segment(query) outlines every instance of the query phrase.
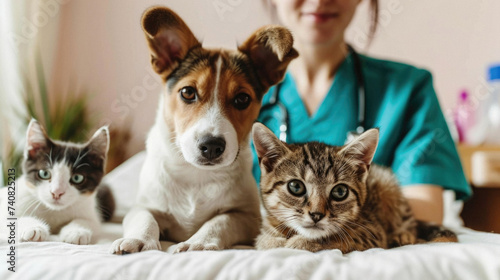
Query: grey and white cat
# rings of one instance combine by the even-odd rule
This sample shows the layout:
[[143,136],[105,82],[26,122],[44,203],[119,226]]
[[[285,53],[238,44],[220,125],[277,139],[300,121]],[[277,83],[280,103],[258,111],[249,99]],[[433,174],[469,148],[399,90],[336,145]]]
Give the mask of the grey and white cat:
[[313,252],[326,249],[339,249],[344,253],[372,248],[387,248],[427,241],[457,242],[456,235],[442,226],[418,221],[414,217],[408,203],[401,193],[397,180],[390,169],[371,164],[378,143],[379,133],[377,129],[370,129],[343,147],[330,146],[315,142],[291,145],[281,142],[266,126],[256,123],[253,128],[253,137],[262,173],[260,186],[262,202],[266,212],[261,232],[256,241],[256,248],[261,249],[284,247],[308,250]]
[[[98,187],[103,176],[109,143],[109,133],[107,127],[100,128],[86,144],[77,144],[53,140],[48,137],[44,129],[36,120],[31,120],[27,130],[26,144],[24,152],[23,174],[16,182],[17,199],[15,204],[16,214],[18,218],[18,228],[17,237],[21,242],[30,241],[48,241],[51,234],[58,234],[61,241],[69,243],[85,245],[91,243],[92,238],[99,229],[101,221],[101,216],[109,218],[113,209],[114,203],[108,188]],[[0,215],[6,215],[6,188],[3,188],[2,194]],[[109,201],[105,203],[97,201],[100,199]]]

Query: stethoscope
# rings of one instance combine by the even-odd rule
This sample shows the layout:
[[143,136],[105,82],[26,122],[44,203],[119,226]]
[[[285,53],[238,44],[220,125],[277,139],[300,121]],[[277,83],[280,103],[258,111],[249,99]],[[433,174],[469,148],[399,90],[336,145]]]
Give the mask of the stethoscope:
[[[354,64],[354,70],[358,87],[358,120],[356,129],[348,132],[345,143],[348,143],[365,131],[365,81],[362,72],[362,67],[359,55],[350,45],[347,45],[349,52],[351,53]],[[283,103],[279,101],[279,94],[281,87],[281,83],[278,83],[270,94],[269,102],[261,107],[260,113],[270,109],[274,106],[278,107],[280,112],[279,123],[280,123],[279,130],[279,139],[284,142],[286,142],[289,123],[289,119],[288,112]]]

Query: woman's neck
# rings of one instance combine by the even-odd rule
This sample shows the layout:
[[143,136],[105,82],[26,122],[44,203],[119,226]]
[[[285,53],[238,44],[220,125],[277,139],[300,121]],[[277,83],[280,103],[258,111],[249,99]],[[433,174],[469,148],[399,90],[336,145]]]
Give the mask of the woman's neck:
[[291,73],[294,78],[298,91],[310,115],[314,114],[320,105],[327,93],[332,83],[336,72],[348,53],[347,46],[343,40],[340,43],[324,45],[310,44],[302,44],[297,42],[296,47],[299,53],[299,57],[291,62],[289,68]]

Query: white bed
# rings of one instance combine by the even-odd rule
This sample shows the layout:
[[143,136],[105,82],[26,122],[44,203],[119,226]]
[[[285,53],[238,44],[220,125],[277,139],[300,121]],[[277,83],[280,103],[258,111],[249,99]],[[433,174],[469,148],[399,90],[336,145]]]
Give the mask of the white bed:
[[[122,229],[119,223],[105,223],[101,233],[97,238],[96,245],[80,246],[57,242],[23,243],[17,245],[16,273],[8,271],[7,256],[8,243],[4,240],[0,240],[0,279],[40,280],[45,279],[79,279],[86,280],[101,279],[124,280],[149,279],[337,279],[461,279],[469,280],[484,279],[500,280],[500,234],[478,232],[459,226],[459,220],[449,214],[446,219],[449,225],[454,225],[459,237],[459,244],[448,243],[413,245],[387,250],[375,249],[343,255],[337,250],[312,253],[306,251],[287,249],[278,249],[266,251],[258,251],[245,247],[217,252],[191,252],[172,255],[169,251],[171,243],[162,242],[162,247],[167,252],[153,251],[121,256],[111,255],[108,251],[112,241],[121,236]],[[139,168],[144,155],[138,155],[108,175],[106,179],[112,186],[119,200],[117,211],[117,222],[129,206],[133,203],[135,194],[132,186],[136,185],[138,180],[131,170]],[[448,204],[447,209],[459,206]]]

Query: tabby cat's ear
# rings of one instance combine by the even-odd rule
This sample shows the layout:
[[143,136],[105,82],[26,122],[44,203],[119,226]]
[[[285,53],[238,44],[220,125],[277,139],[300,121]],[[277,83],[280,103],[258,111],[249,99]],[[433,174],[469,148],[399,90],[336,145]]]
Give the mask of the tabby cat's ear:
[[261,170],[263,174],[272,171],[277,161],[284,155],[289,151],[285,144],[280,141],[266,126],[260,123],[255,123],[253,126],[252,132],[254,144],[259,160],[260,165],[264,167],[266,170]]
[[339,153],[343,155],[348,158],[359,161],[367,166],[371,164],[373,158],[378,144],[379,138],[379,133],[378,129],[370,129],[365,132],[353,140],[348,144],[341,149]]
[[107,126],[104,126],[97,130],[93,136],[89,141],[87,145],[90,149],[92,153],[96,154],[102,158],[104,159],[105,158],[109,148],[110,137],[109,136],[109,130]]
[[25,150],[24,154],[25,158],[32,158],[36,155],[39,150],[47,149],[50,145],[50,141],[45,130],[36,119],[32,119],[28,126],[26,138],[26,143]]

